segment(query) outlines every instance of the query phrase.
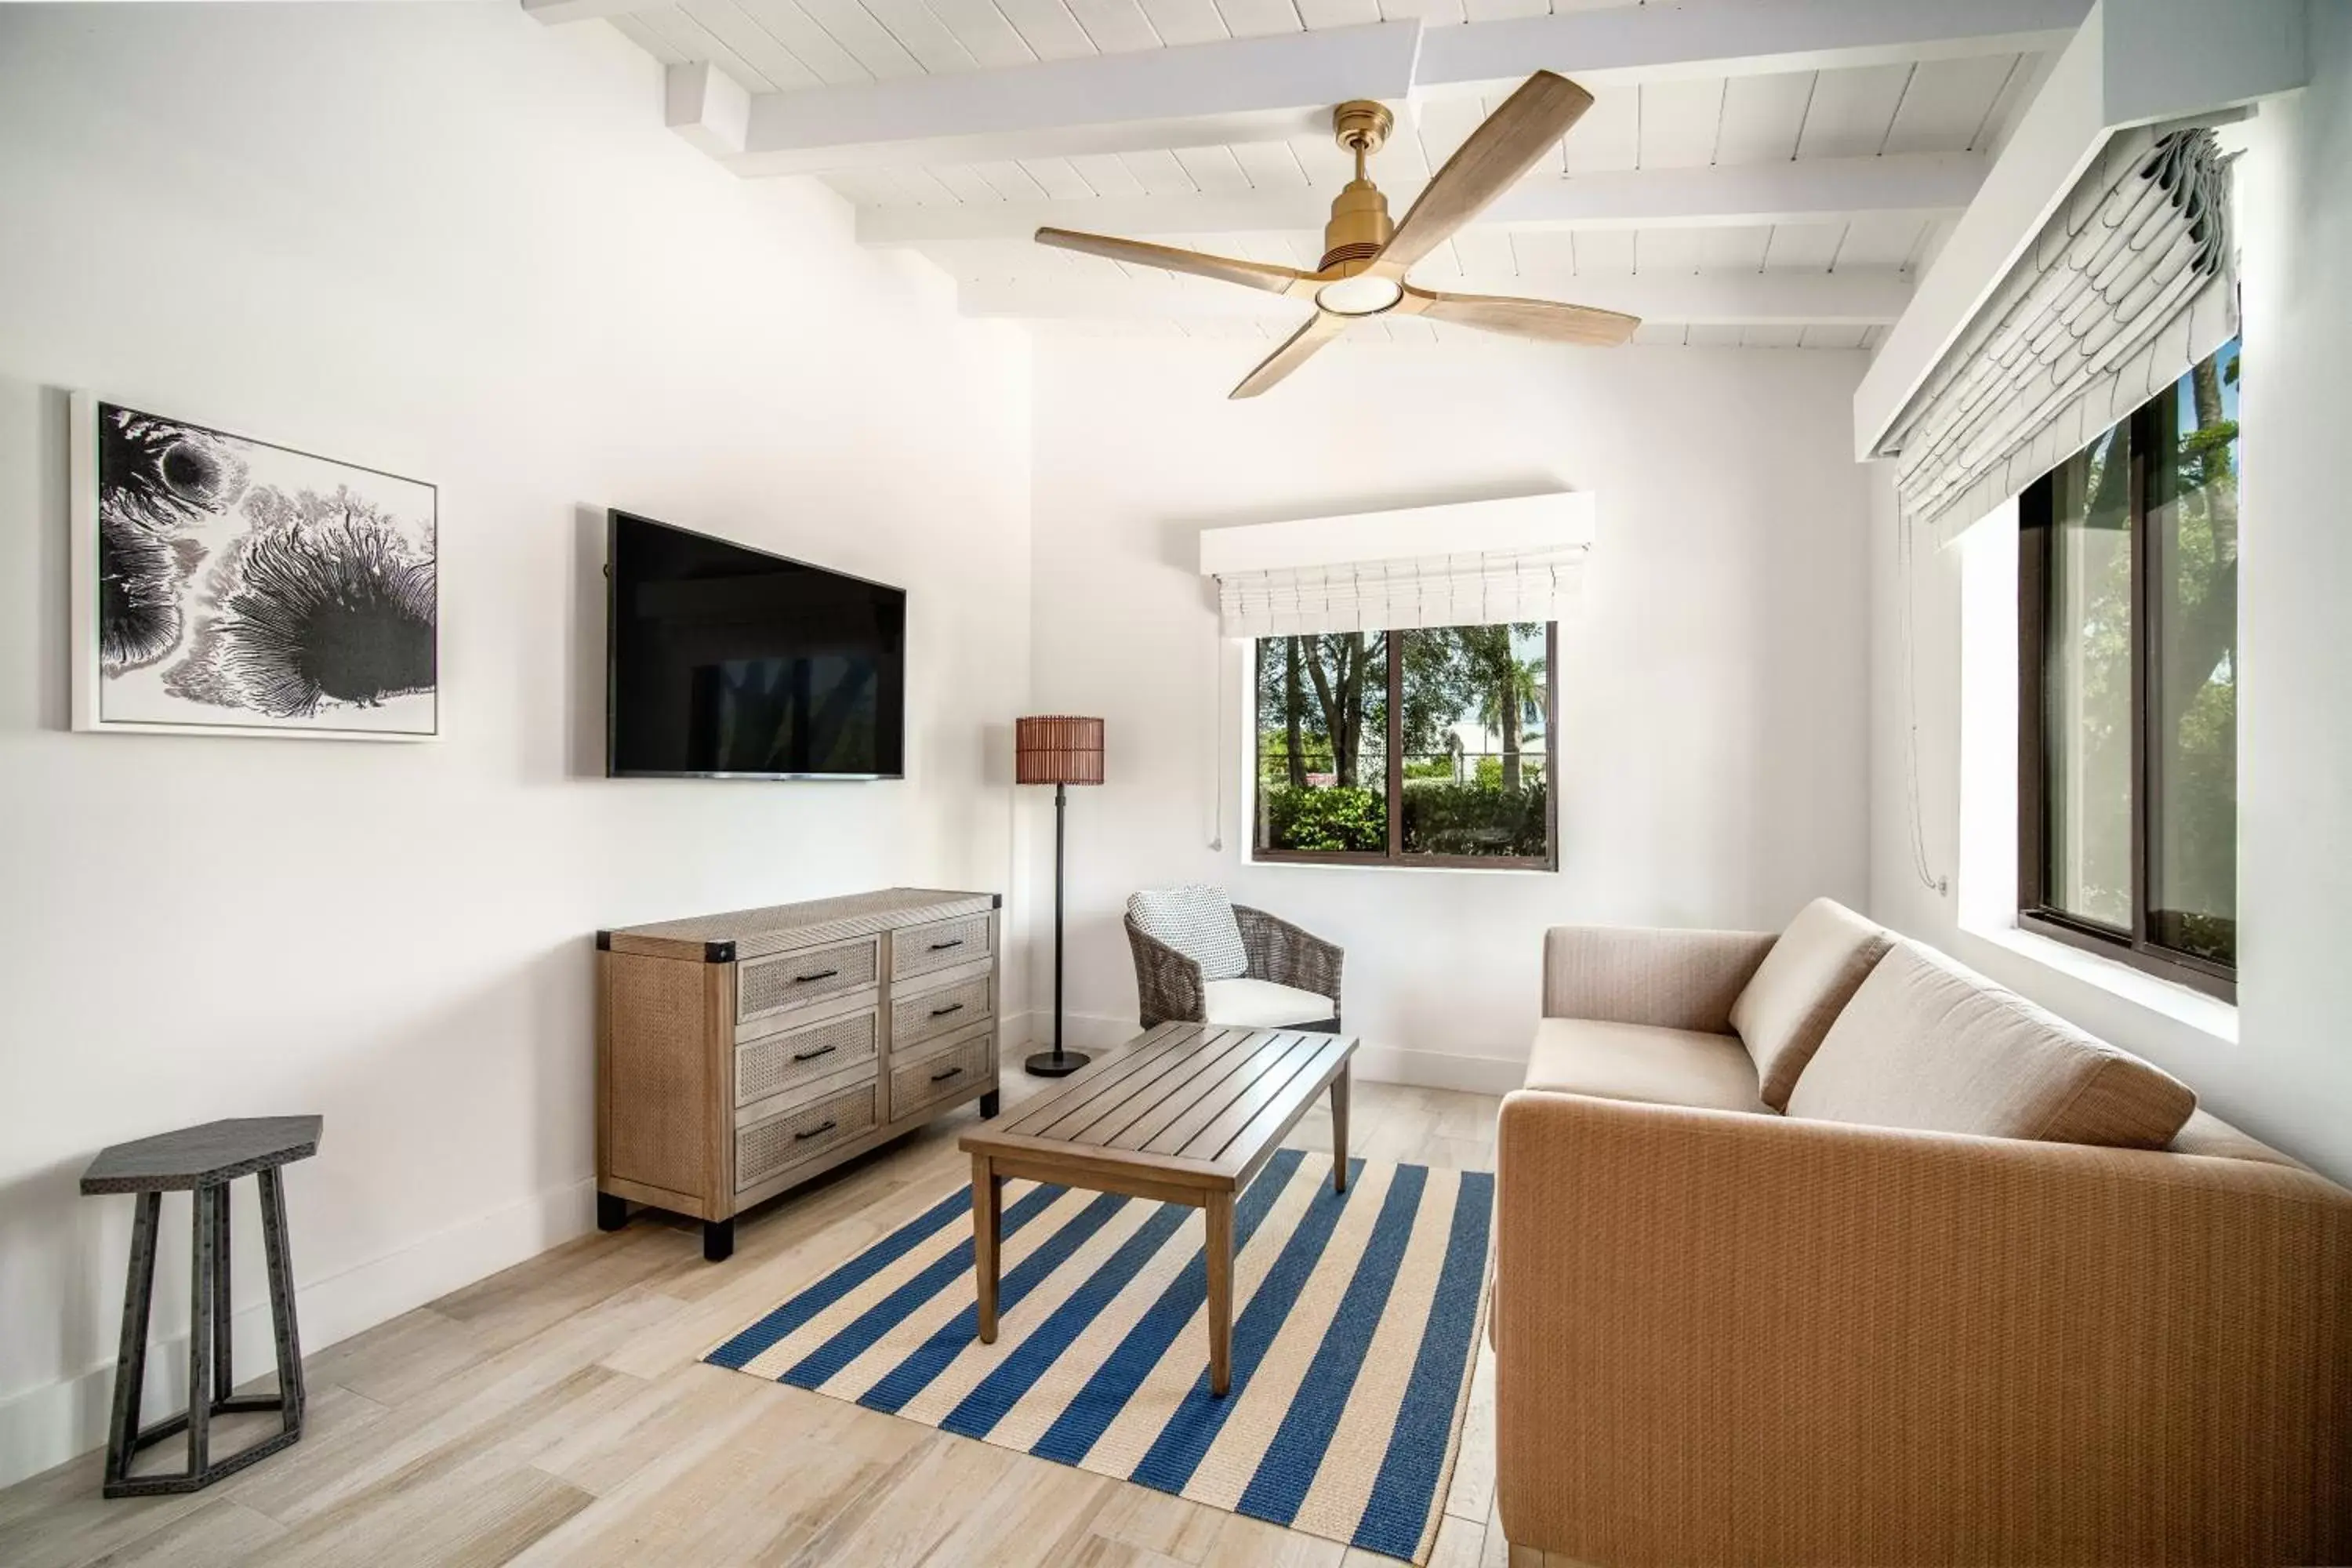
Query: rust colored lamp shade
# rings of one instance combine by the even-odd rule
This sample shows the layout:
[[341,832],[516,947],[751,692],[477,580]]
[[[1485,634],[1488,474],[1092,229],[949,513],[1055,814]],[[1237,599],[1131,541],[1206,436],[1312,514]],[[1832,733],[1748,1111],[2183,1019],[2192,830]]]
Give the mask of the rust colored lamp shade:
[[1098,785],[1104,783],[1104,721],[1098,718],[1049,715],[1019,718],[1016,721],[1016,782],[1024,784],[1061,784]]

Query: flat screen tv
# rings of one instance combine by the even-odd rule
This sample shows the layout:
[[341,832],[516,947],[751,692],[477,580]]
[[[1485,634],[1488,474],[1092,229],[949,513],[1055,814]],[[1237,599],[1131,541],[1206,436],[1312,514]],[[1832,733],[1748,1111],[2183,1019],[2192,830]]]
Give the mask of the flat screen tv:
[[905,592],[614,510],[608,519],[608,776],[787,778],[903,778]]

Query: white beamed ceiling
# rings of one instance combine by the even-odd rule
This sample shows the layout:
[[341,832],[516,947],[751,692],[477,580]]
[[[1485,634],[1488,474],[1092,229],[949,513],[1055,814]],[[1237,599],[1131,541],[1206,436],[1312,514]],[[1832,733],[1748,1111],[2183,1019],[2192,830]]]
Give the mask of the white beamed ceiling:
[[[1557,154],[1486,216],[1414,269],[1416,282],[1672,310],[1696,320],[1646,315],[1637,342],[1701,346],[1871,348],[1944,239],[2086,0],[1690,0],[1678,6],[1601,8],[1569,0],[524,0],[545,21],[605,20],[665,64],[709,63],[716,92],[783,106],[779,121],[840,103],[845,122],[911,125],[903,145],[938,147],[947,133],[920,118],[991,89],[1028,95],[1042,82],[1083,106],[1090,83],[1084,65],[1042,74],[1027,67],[1163,49],[1171,73],[1194,59],[1224,80],[1255,64],[1276,75],[1292,58],[1227,42],[1346,28],[1360,55],[1396,35],[1367,25],[1417,17],[1425,33],[1409,92],[1388,81],[1365,87],[1398,110],[1398,129],[1372,169],[1400,217],[1414,192],[1508,90],[1507,84],[1427,82],[1432,53],[1489,64],[1538,16],[1556,15],[1619,64],[1588,73],[1596,102]],[[1044,222],[1314,268],[1324,212],[1349,170],[1326,131],[1304,129],[1274,84],[1258,113],[1201,112],[1226,139],[1197,140],[1164,116],[1105,132],[1100,123],[1024,124],[1003,144],[1070,149],[953,161],[892,161],[891,142],[864,130],[853,155],[807,150],[804,127],[791,155],[856,205],[865,244],[917,247],[960,281],[969,312],[1021,317],[1055,334],[1282,338],[1300,313],[1289,302],[1038,246],[1025,237]],[[1358,326],[1350,341],[1426,343],[1483,335],[1404,319]],[[748,174],[763,169],[738,125],[687,133]],[[1679,31],[1644,55],[1653,20]]]

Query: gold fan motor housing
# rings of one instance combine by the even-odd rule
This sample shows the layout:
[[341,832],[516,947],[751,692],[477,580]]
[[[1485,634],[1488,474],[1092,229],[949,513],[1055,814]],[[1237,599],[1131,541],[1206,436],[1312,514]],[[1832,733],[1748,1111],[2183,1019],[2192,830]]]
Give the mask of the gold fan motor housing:
[[1357,175],[1335,199],[1326,231],[1326,249],[1318,270],[1329,271],[1338,267],[1350,275],[1378,254],[1394,231],[1386,198],[1365,175],[1365,160],[1381,150],[1393,128],[1392,115],[1385,106],[1374,100],[1352,100],[1338,105],[1333,117],[1334,140],[1356,157]]

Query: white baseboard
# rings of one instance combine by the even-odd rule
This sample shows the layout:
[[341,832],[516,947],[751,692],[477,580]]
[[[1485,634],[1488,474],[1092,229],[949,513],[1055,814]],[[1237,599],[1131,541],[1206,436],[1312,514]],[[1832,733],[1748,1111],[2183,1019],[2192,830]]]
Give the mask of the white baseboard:
[[[297,1287],[298,1321],[305,1352],[315,1352],[587,1232],[593,1225],[594,1183],[585,1178],[435,1232],[396,1251]],[[73,1376],[20,1392],[0,1404],[0,1488],[35,1475],[105,1444],[110,1410],[113,1363],[110,1361]],[[184,1407],[188,1349],[184,1334],[151,1342],[142,1394],[142,1415],[147,1423]],[[266,1300],[234,1313],[232,1346],[240,1378],[265,1373],[274,1363],[274,1342]],[[186,1288],[158,1278],[158,1294]]]
[[[1506,1094],[1521,1087],[1526,1072],[1525,1059],[1482,1057],[1365,1044],[1359,1047],[1352,1070],[1363,1080],[1496,1095]],[[1069,1048],[1084,1050],[1106,1049],[1135,1036],[1138,1021],[1128,1016],[1066,1014],[1064,1040]],[[1008,1017],[1005,1039],[1009,1042],[1029,1041],[1023,1049],[1035,1050],[1051,1045],[1050,1014],[1034,1011]],[[1014,1053],[1008,1045],[1007,1059]]]
[[1365,1080],[1500,1096],[1518,1089],[1524,1082],[1528,1067],[1525,1059],[1502,1058],[1367,1045],[1361,1045],[1356,1056],[1353,1071]]

